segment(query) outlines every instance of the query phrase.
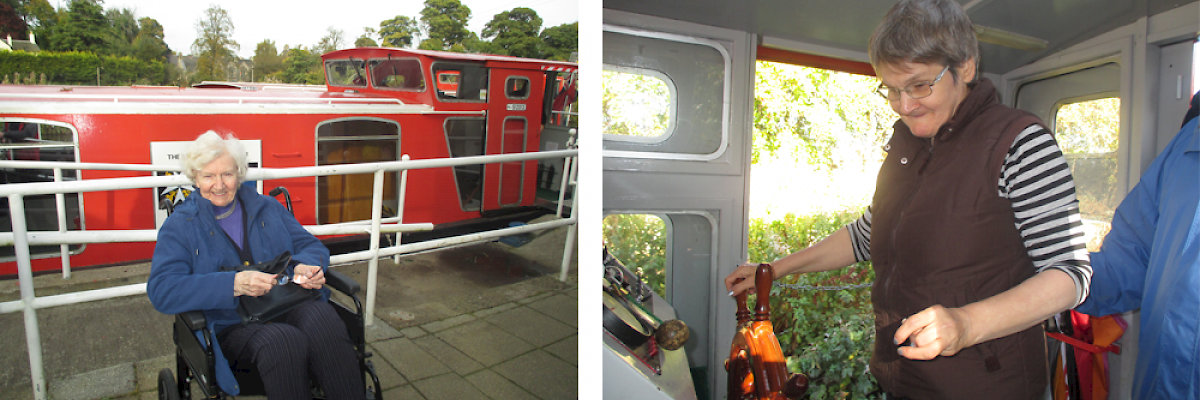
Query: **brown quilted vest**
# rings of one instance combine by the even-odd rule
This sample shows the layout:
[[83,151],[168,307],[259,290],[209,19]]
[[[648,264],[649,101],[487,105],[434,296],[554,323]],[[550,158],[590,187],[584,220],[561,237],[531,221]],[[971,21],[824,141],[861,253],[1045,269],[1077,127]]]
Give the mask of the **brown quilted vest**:
[[876,278],[872,291],[877,336],[870,368],[884,390],[896,396],[917,399],[1040,399],[1049,379],[1043,328],[1039,324],[1021,332],[966,348],[953,356],[926,361],[909,360],[898,355],[893,337],[903,319],[936,304],[952,308],[983,300],[1018,285],[1036,272],[1016,226],[1010,200],[998,196],[998,177],[1006,153],[1019,132],[1033,123],[1044,124],[1034,115],[999,104],[993,83],[983,78],[975,84],[950,121],[940,128],[933,141],[914,137],[903,121],[895,123],[895,132],[885,149],[889,151],[879,174],[872,210],[871,252]]

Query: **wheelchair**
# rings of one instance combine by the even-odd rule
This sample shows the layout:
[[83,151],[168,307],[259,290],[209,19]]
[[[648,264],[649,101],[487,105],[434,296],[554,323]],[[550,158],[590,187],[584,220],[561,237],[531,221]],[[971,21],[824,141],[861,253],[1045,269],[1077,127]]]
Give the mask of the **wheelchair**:
[[[176,346],[175,355],[177,378],[168,367],[161,370],[158,377],[158,399],[163,400],[191,399],[192,382],[196,382],[204,398],[219,399],[228,396],[219,387],[216,378],[216,363],[213,347],[217,345],[216,334],[207,328],[206,319],[202,311],[191,311],[175,315],[173,326],[173,340]],[[356,294],[361,291],[361,286],[355,281],[339,271],[327,269],[325,276],[327,286],[349,298],[354,303],[352,308],[330,298],[329,302],[347,328],[363,378],[367,400],[382,400],[382,388],[372,362],[368,359],[373,356],[366,349],[364,312],[362,303]],[[239,377],[238,382],[242,392],[237,396],[258,396],[265,395],[263,383],[256,371]],[[287,209],[291,211],[290,196],[286,196],[286,189],[278,188],[270,193],[272,197],[277,196],[281,190],[287,198]],[[324,394],[314,385],[313,389],[314,399],[324,399]],[[174,207],[169,201],[160,202],[170,213]]]
[[[213,346],[217,345],[215,333],[207,329],[205,316],[200,310],[176,314],[173,326],[173,339],[176,345],[176,368],[178,379],[168,367],[160,371],[158,379],[158,399],[191,399],[191,383],[195,381],[205,398],[222,398],[226,396],[216,383],[215,360]],[[331,299],[330,303],[348,329],[359,365],[364,377],[366,400],[382,400],[380,383],[370,358],[372,354],[366,351],[364,322],[362,304],[356,294],[362,289],[358,283],[338,271],[331,269],[326,272],[326,285],[350,298],[354,304],[354,309]],[[264,395],[263,384],[255,372],[247,376],[239,376],[240,396]],[[319,390],[314,387],[314,398],[323,398]],[[197,337],[196,331],[201,332],[201,337]]]

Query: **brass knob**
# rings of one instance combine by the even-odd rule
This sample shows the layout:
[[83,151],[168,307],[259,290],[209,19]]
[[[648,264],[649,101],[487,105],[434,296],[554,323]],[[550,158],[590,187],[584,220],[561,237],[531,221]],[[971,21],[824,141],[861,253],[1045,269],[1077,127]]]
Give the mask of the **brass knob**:
[[690,331],[684,322],[676,319],[664,322],[654,333],[656,343],[662,348],[666,350],[676,350],[683,347],[690,337]]

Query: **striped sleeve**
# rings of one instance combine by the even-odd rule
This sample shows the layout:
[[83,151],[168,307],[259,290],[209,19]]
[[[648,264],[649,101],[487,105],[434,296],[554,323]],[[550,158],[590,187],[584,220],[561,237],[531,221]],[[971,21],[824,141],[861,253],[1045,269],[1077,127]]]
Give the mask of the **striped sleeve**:
[[1074,182],[1066,160],[1050,133],[1037,124],[1028,127],[1017,136],[1008,152],[1001,170],[998,186],[1000,196],[1011,200],[1017,227],[1024,241],[1025,246],[1039,273],[1050,268],[1062,270],[1073,279],[1076,290],[1076,306],[1087,298],[1092,273]]
[[856,262],[869,261],[871,258],[870,248],[871,222],[872,215],[870,205],[861,217],[854,222],[847,225],[846,227],[850,235],[853,250]]

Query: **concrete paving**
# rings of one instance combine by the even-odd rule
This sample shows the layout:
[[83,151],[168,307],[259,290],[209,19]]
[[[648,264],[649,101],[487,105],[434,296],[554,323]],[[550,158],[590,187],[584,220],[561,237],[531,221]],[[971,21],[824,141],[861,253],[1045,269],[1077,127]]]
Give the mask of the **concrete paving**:
[[[573,399],[578,397],[578,300],[577,261],[572,262],[566,283],[558,280],[566,233],[566,227],[540,233],[532,242],[519,247],[493,242],[403,257],[397,262],[387,258],[379,263],[374,325],[367,329],[367,340],[386,399]],[[157,397],[157,376],[164,367],[174,369],[174,347],[170,334],[172,317],[156,312],[144,295],[37,310],[48,399],[151,399]],[[0,314],[0,396],[0,400],[33,398],[22,313]],[[56,274],[35,276],[35,290],[38,296],[144,282],[150,268],[147,264],[75,271],[69,281]],[[362,263],[335,267],[366,286],[367,264]],[[0,301],[19,300],[16,279],[0,281]],[[201,397],[196,388],[192,397]]]

